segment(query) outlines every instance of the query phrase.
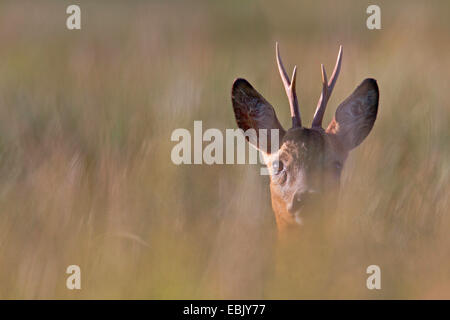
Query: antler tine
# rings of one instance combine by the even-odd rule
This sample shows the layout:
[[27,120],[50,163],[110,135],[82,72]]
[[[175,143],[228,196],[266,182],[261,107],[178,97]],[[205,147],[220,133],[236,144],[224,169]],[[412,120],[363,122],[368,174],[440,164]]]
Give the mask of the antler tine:
[[322,92],[321,96],[323,97],[327,97],[328,95],[328,83],[327,76],[325,68],[323,64],[321,64],[322,82]]
[[285,89],[290,86],[290,81],[287,73],[282,62],[279,51],[279,46],[277,41],[276,44],[276,53],[277,63],[280,75],[282,79]]
[[328,83],[325,70],[323,64],[321,65],[323,86],[321,95],[319,99],[312,123],[312,127],[317,127],[322,128],[322,122],[326,107],[328,101],[331,95],[340,72],[341,67],[343,48],[341,44],[339,51],[336,63],[331,77]]
[[332,74],[329,85],[329,92],[331,96],[331,91],[332,91],[339,75],[341,67],[342,58],[343,50],[343,46],[341,45],[339,49],[339,51],[335,66],[335,67]]
[[276,55],[277,63],[280,75],[289,101],[292,121],[292,127],[301,127],[301,121],[299,109],[298,101],[296,93],[296,72],[297,68],[295,65],[293,72],[291,82],[285,69],[280,56],[278,42],[276,44]]

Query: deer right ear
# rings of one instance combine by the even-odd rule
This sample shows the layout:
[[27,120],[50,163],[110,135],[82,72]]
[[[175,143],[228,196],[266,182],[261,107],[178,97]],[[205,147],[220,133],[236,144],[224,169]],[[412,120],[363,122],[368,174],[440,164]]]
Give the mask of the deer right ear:
[[379,90],[375,79],[365,79],[346,100],[339,105],[336,111],[335,117],[328,127],[326,132],[335,134],[346,150],[351,150],[357,146],[367,137],[373,126],[377,116],[379,97]]
[[[266,152],[271,150],[271,129],[278,129],[280,142],[285,133],[285,131],[279,122],[277,118],[273,107],[251,86],[249,82],[241,78],[239,78],[234,81],[232,88],[232,103],[235,116],[238,127],[245,132],[249,129],[254,129],[256,132],[258,140],[261,139],[259,129],[267,129],[267,150],[261,150]],[[247,140],[256,147],[258,146],[246,136]]]

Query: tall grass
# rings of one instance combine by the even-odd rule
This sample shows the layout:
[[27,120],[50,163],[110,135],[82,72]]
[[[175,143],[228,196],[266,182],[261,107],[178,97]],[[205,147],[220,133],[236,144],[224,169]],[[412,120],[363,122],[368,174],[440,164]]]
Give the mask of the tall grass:
[[[82,11],[82,31],[68,31],[65,26],[67,3],[59,1],[5,1],[0,4],[0,220],[0,298],[450,298],[449,213],[450,173],[450,81],[449,4],[445,2],[381,2],[382,30],[369,31],[365,25],[367,3],[358,1],[283,2],[231,1],[186,2],[176,1],[79,1]],[[303,121],[310,123],[320,91],[320,62],[331,69],[340,43],[344,46],[343,68],[324,121],[330,121],[335,108],[365,77],[377,78],[380,89],[379,114],[374,129],[361,146],[352,152],[345,167],[339,208],[327,216],[321,228],[305,230],[298,242],[285,249],[277,246],[267,178],[259,175],[259,165],[208,165],[175,166],[170,160],[172,130],[179,128],[192,129],[194,120],[203,120],[203,128],[235,128],[229,89],[235,77],[245,77],[275,106],[279,119],[288,127],[288,106],[274,60],[274,43],[279,40],[287,65],[299,65],[298,90]],[[82,291],[66,290],[66,268],[73,263],[82,267]],[[374,263],[382,267],[382,291],[366,289],[366,267]]]

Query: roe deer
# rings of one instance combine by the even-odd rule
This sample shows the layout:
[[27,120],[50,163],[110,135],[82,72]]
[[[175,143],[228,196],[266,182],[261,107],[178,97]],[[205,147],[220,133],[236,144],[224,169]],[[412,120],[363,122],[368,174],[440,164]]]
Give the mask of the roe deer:
[[[238,127],[244,130],[255,129],[258,134],[259,129],[279,129],[279,148],[275,153],[268,148],[261,148],[270,174],[270,186],[272,207],[275,214],[277,226],[280,231],[288,229],[295,230],[307,220],[323,211],[323,204],[334,203],[339,188],[341,172],[348,153],[365,139],[373,127],[377,115],[379,95],[376,79],[365,79],[344,102],[338,106],[334,118],[326,129],[322,128],[322,121],[326,106],[340,72],[343,51],[341,45],[331,80],[328,81],[324,66],[321,65],[323,87],[310,129],[302,126],[295,86],[296,82],[296,66],[290,80],[281,60],[277,42],[276,47],[276,56],[279,72],[289,101],[293,127],[285,131],[277,119],[274,108],[244,79],[239,78],[234,81],[232,88],[232,103]],[[247,140],[258,148],[258,144],[248,139]]]

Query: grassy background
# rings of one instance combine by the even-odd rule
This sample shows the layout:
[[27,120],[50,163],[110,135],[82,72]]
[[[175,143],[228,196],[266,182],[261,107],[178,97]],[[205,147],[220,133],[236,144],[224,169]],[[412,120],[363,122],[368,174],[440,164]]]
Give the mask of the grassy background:
[[[67,1],[3,1],[0,5],[0,252],[0,298],[414,298],[450,298],[449,214],[450,174],[450,41],[449,2],[378,1],[382,15],[382,30],[369,31],[365,26],[367,1],[153,1],[77,1],[82,11],[82,31],[68,31],[65,26]],[[331,72],[340,43],[344,46],[344,58],[340,78],[330,101],[325,123],[331,119],[335,108],[365,77],[377,78],[380,89],[379,115],[373,131],[362,145],[351,153],[344,172],[340,205],[320,226],[306,230],[298,242],[287,248],[277,248],[267,178],[259,175],[259,165],[174,166],[170,161],[171,133],[176,128],[193,128],[193,120],[203,120],[203,128],[236,128],[229,95],[233,78],[246,77],[275,107],[280,121],[288,128],[289,108],[275,64],[274,43],[279,40],[286,67],[299,66],[298,89],[303,121],[310,123],[321,88],[320,62]],[[82,271],[82,291],[66,290],[66,269],[69,264],[78,264]],[[372,263],[382,267],[382,290],[366,290],[366,267]]]

